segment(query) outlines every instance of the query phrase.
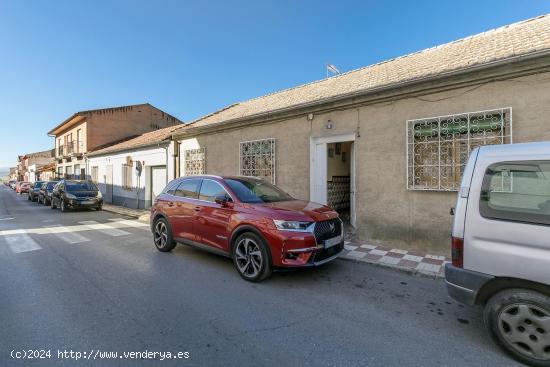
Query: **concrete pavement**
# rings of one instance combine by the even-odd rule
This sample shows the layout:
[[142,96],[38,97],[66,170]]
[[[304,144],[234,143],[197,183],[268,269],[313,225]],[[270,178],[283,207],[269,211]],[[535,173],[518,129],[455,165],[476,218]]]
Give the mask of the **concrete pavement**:
[[[242,281],[230,260],[180,245],[171,253],[160,253],[154,248],[148,228],[140,222],[111,213],[90,211],[65,213],[32,203],[3,186],[0,193],[0,366],[76,366],[80,365],[111,366],[142,365],[177,366],[406,366],[411,365],[434,366],[510,366],[515,364],[494,345],[483,328],[480,309],[464,307],[449,299],[442,280],[412,276],[372,265],[339,260],[318,269],[277,273],[268,281],[257,285]],[[189,352],[189,359],[120,359],[122,352],[145,352]],[[95,354],[98,350],[118,352],[117,358],[89,360],[58,359],[58,350]],[[51,350],[53,357],[37,360],[17,360],[10,357],[12,350]]]

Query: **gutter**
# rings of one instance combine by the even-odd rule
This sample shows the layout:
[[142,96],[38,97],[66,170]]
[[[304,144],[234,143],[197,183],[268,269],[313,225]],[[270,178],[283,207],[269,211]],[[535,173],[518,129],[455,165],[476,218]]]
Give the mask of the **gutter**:
[[532,53],[515,56],[478,65],[420,78],[392,84],[375,88],[370,88],[343,94],[319,100],[299,104],[272,110],[247,116],[209,124],[204,126],[190,127],[179,134],[173,134],[172,139],[179,139],[194,133],[206,132],[219,126],[230,127],[239,123],[248,121],[260,118],[275,119],[275,115],[282,113],[344,100],[356,97],[393,90],[431,81],[437,81],[451,77],[478,71],[482,71],[488,69],[513,63],[517,63],[534,59],[550,56],[550,48],[542,51],[536,51]]
[[[157,143],[153,143],[147,142],[149,143],[142,144],[127,148],[113,150],[106,152],[96,153],[92,152],[87,156],[92,157],[97,157],[105,155],[109,155],[115,153],[128,152],[137,149],[157,147],[161,147],[160,146],[167,138],[162,141]],[[169,145],[169,140],[168,143]]]

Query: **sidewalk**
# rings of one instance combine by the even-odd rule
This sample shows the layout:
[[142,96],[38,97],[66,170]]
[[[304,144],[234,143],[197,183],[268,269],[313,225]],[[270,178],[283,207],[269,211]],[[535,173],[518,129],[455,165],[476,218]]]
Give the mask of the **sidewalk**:
[[128,208],[120,206],[104,203],[103,206],[103,210],[106,211],[135,218],[145,222],[149,222],[149,210],[143,209],[136,209]]
[[344,251],[340,258],[394,268],[403,271],[414,274],[420,274],[435,277],[444,277],[444,264],[451,260],[443,256],[418,253],[417,252],[385,247],[346,241]]
[[[354,241],[346,241],[344,250],[340,258],[353,261],[362,262],[393,268],[413,274],[419,274],[434,277],[444,277],[444,264],[450,261],[450,259],[437,255],[424,254],[412,251],[358,243]],[[110,204],[104,204],[102,208],[106,211],[115,213],[138,219],[144,222],[149,222],[149,210],[127,208]]]

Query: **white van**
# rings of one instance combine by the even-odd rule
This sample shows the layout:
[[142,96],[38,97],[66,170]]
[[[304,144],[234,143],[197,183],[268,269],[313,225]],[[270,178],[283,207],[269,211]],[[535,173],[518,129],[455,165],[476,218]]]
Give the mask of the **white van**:
[[483,305],[485,325],[497,343],[520,362],[535,366],[550,366],[550,142],[486,146],[473,150],[464,171],[454,214],[452,233],[452,264],[446,264],[445,277],[449,295],[464,304]]

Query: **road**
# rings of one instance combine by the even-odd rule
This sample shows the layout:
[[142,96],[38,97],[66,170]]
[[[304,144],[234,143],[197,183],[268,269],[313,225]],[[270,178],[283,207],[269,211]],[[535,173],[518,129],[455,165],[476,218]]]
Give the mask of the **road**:
[[[338,260],[317,269],[276,273],[266,282],[257,285],[243,281],[234,269],[230,260],[181,245],[171,253],[160,253],[154,247],[147,225],[106,212],[84,211],[65,213],[32,203],[5,187],[0,187],[0,366],[124,366],[128,365],[195,366],[503,366],[516,365],[492,343],[482,326],[481,310],[460,305],[448,298],[443,281],[414,276],[367,264]],[[124,359],[122,352],[188,352],[188,359]],[[11,359],[12,350],[51,350],[51,357],[37,360]],[[98,351],[119,353],[114,359],[76,360],[76,352],[99,357]],[[60,358],[58,351],[73,351],[73,358]]]

